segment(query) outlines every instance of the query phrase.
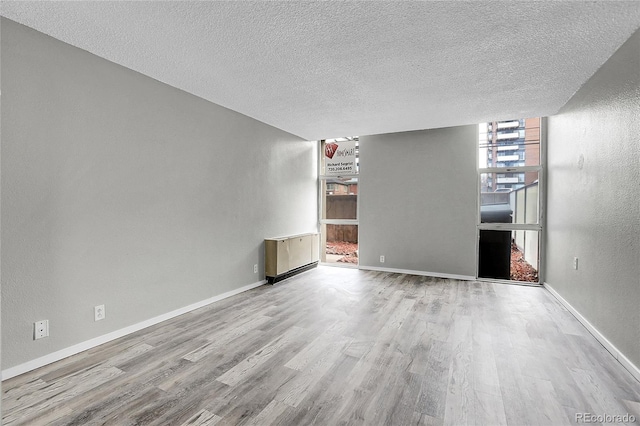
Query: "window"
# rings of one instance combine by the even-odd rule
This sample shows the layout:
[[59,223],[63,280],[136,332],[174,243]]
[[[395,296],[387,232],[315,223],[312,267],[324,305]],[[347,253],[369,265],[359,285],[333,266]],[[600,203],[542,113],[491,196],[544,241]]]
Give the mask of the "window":
[[479,124],[479,206],[477,227],[479,240],[478,249],[478,278],[483,278],[538,283],[539,256],[542,210],[540,193],[543,167],[541,161],[540,118],[533,118]]
[[319,181],[321,198],[320,209],[321,244],[320,251],[321,262],[329,264],[344,266],[357,266],[358,262],[358,184],[359,162],[359,143],[357,137],[328,140],[320,142],[320,156],[321,160]]

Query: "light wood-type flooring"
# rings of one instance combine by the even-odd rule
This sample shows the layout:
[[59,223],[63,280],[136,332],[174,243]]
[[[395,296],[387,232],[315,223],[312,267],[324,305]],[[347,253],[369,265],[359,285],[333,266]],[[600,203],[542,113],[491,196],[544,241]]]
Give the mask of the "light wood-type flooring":
[[440,425],[545,425],[580,424],[575,414],[610,415],[633,415],[640,425],[640,385],[544,288],[442,279],[340,268],[320,267],[271,286],[263,286],[3,382],[3,424],[102,425],[309,425]]

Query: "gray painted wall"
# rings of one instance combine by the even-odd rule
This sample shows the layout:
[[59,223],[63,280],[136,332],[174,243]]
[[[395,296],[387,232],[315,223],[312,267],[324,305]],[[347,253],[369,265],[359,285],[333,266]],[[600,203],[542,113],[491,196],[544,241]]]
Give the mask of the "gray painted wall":
[[[476,276],[477,160],[476,156],[478,132],[477,125],[360,137],[360,230],[360,265],[445,274]],[[385,264],[379,262],[380,254],[385,256]]]
[[[5,369],[107,333],[264,279],[263,242],[264,238],[317,230],[317,145],[181,91],[2,18],[2,148],[1,171],[2,193],[2,368]],[[32,341],[34,320],[50,319],[50,338]],[[105,303],[107,319],[94,323],[93,306]],[[258,263],[260,274],[253,274],[253,264]]]
[[[636,32],[572,98],[559,114],[548,119],[548,167],[546,281],[636,366],[640,366],[640,32]],[[580,258],[578,271],[572,268],[573,256]]]

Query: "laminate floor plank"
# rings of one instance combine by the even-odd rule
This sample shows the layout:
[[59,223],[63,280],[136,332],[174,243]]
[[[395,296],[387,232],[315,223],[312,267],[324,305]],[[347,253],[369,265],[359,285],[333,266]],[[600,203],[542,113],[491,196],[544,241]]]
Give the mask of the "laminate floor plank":
[[381,392],[377,392],[372,403],[372,409],[368,410],[365,415],[365,420],[366,424],[375,424],[404,425],[411,421],[420,393],[420,387],[423,380],[422,376],[406,372],[402,372],[398,374],[390,375],[386,378],[386,382]]
[[475,405],[474,423],[479,426],[496,426],[507,425],[507,423],[502,396],[494,395],[475,390]]
[[445,425],[462,425],[475,424],[475,397],[472,366],[473,354],[471,348],[471,343],[463,340],[453,347],[452,351],[453,355],[450,363],[447,390],[445,396],[445,407],[443,419]]
[[206,343],[194,350],[184,355],[183,358],[193,362],[196,362],[211,353],[219,350],[239,338],[254,330],[259,326],[271,320],[270,317],[263,316],[259,316],[248,321],[237,327],[228,327],[228,332],[210,335],[206,337],[207,341]]
[[576,413],[636,416],[635,424],[640,424],[640,383],[611,356],[562,305],[543,288],[448,279],[341,268],[318,267],[271,286],[266,285],[201,308],[3,382],[3,421],[5,425],[30,425],[256,425],[551,425],[578,424]]
[[300,371],[304,370],[311,364],[315,362],[326,362],[327,358],[327,353],[333,354],[337,357],[341,353],[350,345],[352,339],[336,334],[332,332],[333,328],[329,327],[325,332],[321,334],[307,345],[291,359],[285,365],[285,367]]
[[3,406],[6,411],[12,411],[29,403],[30,400],[33,401],[40,397],[40,395],[49,384],[41,379],[35,379],[18,386],[14,386],[3,391],[4,395]]
[[344,338],[341,340],[337,340],[329,346],[325,347],[325,351],[319,354],[312,360],[305,365],[305,366],[295,377],[280,388],[275,398],[290,406],[297,407],[303,399],[304,400],[313,388],[333,366],[337,359],[341,357],[341,349],[349,343],[348,339]]
[[257,416],[253,417],[248,423],[249,426],[259,426],[271,424],[275,423],[279,417],[289,408],[289,406],[276,400],[272,400],[264,409],[259,412]]
[[238,385],[226,389],[208,403],[207,409],[223,418],[219,424],[232,425],[247,422],[265,409],[276,397],[278,390],[285,384],[292,380],[299,372],[283,367],[273,368],[258,371],[250,380],[243,381]]
[[340,400],[335,409],[327,424],[337,424],[342,419],[348,418],[351,414],[362,402],[363,398],[361,397],[365,390],[363,385],[372,371],[376,374],[380,374],[379,370],[374,369],[372,365],[361,358],[355,362],[355,364],[341,383],[335,384],[340,387]]
[[67,401],[85,394],[89,391],[114,377],[124,373],[115,367],[104,368],[100,367],[86,369],[71,376],[64,381],[54,383],[42,389],[33,392],[27,400],[17,408],[11,410],[9,415],[3,415],[3,424],[8,425],[25,420],[28,422],[35,422],[39,416],[51,409],[56,412],[56,408],[66,408],[65,406]]
[[221,419],[220,417],[213,414],[203,409],[191,417],[180,426],[213,426],[217,424]]
[[2,424],[8,425],[25,423],[31,426],[48,426],[53,424],[60,419],[72,414],[72,410],[67,407],[57,405],[46,409],[42,409],[35,414],[30,414],[21,419],[19,423],[12,423],[10,420]]
[[566,410],[561,404],[551,381],[542,379],[534,378],[527,385],[530,394],[535,395],[540,404],[544,406],[544,410],[536,410],[533,412],[537,419],[536,424],[543,425],[557,425],[559,426],[571,424],[572,421]]
[[349,356],[342,355],[315,385],[309,388],[304,398],[298,406],[303,406],[307,409],[296,409],[289,412],[293,414],[288,420],[288,424],[331,424],[331,420],[335,413],[342,405],[344,397],[344,390],[348,383],[348,376],[359,360]]
[[255,370],[259,368],[283,348],[295,341],[297,337],[304,333],[304,329],[297,327],[293,327],[284,334],[279,336],[260,349],[226,372],[221,376],[217,378],[217,380],[230,386],[236,385],[246,377],[251,375]]
[[631,401],[622,399],[622,403],[626,408],[628,413],[632,414],[636,419],[640,419],[640,402],[636,401]]
[[451,362],[451,350],[449,344],[436,340],[431,340],[429,347],[429,356],[426,362],[426,368],[420,376],[422,377],[420,390],[418,395],[417,404],[412,410],[423,413],[435,418],[444,418],[447,391]]
[[396,375],[395,388],[391,393],[398,396],[394,399],[388,398],[382,394],[379,396],[380,404],[383,408],[382,413],[385,417],[385,423],[402,425],[409,424],[414,420],[415,413],[419,407],[419,402],[422,386],[423,388],[426,378],[422,375],[406,372]]
[[574,368],[571,372],[579,388],[586,389],[585,396],[593,411],[587,411],[585,412],[604,413],[612,413],[619,414],[627,409],[622,399],[618,399],[609,391],[607,386],[602,382],[599,376],[593,372]]

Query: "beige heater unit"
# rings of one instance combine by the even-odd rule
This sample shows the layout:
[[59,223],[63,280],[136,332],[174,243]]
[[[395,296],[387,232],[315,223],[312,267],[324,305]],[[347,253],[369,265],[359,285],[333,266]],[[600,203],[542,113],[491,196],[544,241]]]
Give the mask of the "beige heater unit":
[[319,237],[317,233],[305,234],[283,237],[265,239],[265,274],[268,282],[272,284],[295,274],[317,266],[319,259]]

